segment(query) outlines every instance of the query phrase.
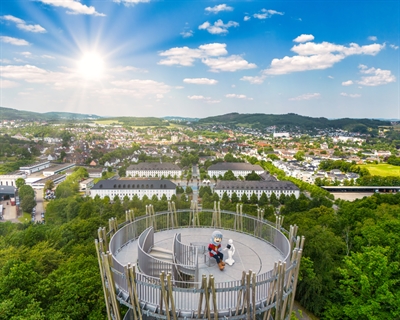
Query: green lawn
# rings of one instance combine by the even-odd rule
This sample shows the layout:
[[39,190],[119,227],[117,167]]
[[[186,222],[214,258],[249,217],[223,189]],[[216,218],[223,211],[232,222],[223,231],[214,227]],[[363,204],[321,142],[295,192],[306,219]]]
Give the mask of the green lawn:
[[25,222],[27,223],[31,221],[31,214],[25,212],[24,211],[22,216],[18,218],[19,221],[23,223]]
[[367,165],[362,165],[359,167],[364,167],[368,169],[371,175],[384,176],[400,176],[400,166],[395,166],[387,164],[365,164]]

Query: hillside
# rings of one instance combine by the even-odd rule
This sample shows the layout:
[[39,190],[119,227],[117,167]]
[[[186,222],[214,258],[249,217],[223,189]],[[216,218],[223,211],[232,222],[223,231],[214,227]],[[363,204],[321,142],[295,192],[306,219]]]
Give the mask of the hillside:
[[14,109],[10,108],[0,107],[0,120],[15,120],[38,121],[53,121],[72,120],[95,119],[99,119],[102,117],[95,115],[81,114],[77,113],[59,112],[53,112],[39,113],[33,112]]
[[389,121],[372,120],[370,119],[353,119],[347,118],[331,120],[322,117],[318,118],[303,116],[292,113],[282,115],[266,114],[248,114],[230,113],[225,115],[203,118],[198,121],[199,124],[220,124],[240,126],[241,125],[260,129],[271,126],[294,128],[296,127],[309,130],[330,128],[347,130],[352,131],[368,131],[368,129],[376,129],[380,126],[391,126]]

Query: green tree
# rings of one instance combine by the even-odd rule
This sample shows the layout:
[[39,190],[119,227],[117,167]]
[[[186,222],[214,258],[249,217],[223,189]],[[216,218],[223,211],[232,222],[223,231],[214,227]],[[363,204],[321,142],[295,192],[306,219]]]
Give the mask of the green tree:
[[20,200],[22,201],[24,197],[29,196],[34,197],[35,195],[35,193],[32,187],[28,185],[24,185],[19,188],[18,193]]
[[223,178],[222,176],[221,180],[225,180],[236,181],[237,179],[236,177],[231,170],[228,170],[228,171],[224,173]]
[[231,199],[232,203],[237,203],[239,202],[239,198],[236,192],[233,192],[232,195]]
[[26,212],[31,213],[33,209],[36,205],[36,203],[35,198],[29,195],[27,195],[22,199],[20,203],[21,203],[21,207],[24,212]]
[[44,189],[45,190],[53,190],[55,186],[54,181],[52,180],[48,180],[45,182]]
[[252,193],[252,194],[249,201],[250,201],[251,204],[257,204],[258,202],[258,198],[256,194],[254,193]]
[[261,178],[254,170],[244,178],[246,179],[244,180],[251,181],[260,181],[261,179]]
[[376,247],[364,247],[361,252],[354,253],[344,258],[344,267],[339,269],[341,277],[339,288],[340,298],[340,305],[336,304],[329,309],[326,313],[328,319],[393,319],[397,318],[400,313],[398,275],[399,261],[390,262],[388,256],[388,248]]
[[240,201],[241,199],[241,202],[246,204],[247,203],[249,202],[248,195],[247,197],[246,193],[242,193],[244,194],[242,195]]
[[17,178],[15,182],[16,187],[19,188],[20,188],[26,184],[25,181],[25,179],[21,178]]

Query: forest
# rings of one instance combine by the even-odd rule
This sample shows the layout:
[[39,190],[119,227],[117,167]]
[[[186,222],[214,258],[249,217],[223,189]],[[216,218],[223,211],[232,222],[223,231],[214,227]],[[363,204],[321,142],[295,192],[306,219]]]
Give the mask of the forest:
[[[293,224],[299,225],[299,235],[304,235],[306,239],[296,296],[301,305],[322,319],[395,319],[400,317],[399,263],[400,259],[400,194],[377,194],[352,202],[328,199],[325,192],[314,192],[311,198],[302,193],[300,197],[263,197],[257,204],[265,210],[265,218],[274,222],[277,210],[285,217],[283,227],[287,229]],[[22,223],[13,224],[9,222],[0,223],[0,319],[106,319],[106,311],[94,243],[99,226],[108,226],[108,218],[116,217],[119,222],[123,222],[126,210],[132,209],[136,217],[145,214],[145,204],[153,204],[156,212],[167,208],[167,197],[122,199],[96,198],[83,197],[78,193],[77,182],[85,172],[78,170],[58,187],[57,198],[47,203],[45,224]],[[221,200],[221,209],[234,210],[237,202],[244,202],[243,211],[247,214],[256,215],[257,205],[253,199],[230,199],[224,195],[221,199],[207,186],[198,191],[204,208],[212,207],[214,201]],[[174,197],[177,208],[189,208],[191,189]]]

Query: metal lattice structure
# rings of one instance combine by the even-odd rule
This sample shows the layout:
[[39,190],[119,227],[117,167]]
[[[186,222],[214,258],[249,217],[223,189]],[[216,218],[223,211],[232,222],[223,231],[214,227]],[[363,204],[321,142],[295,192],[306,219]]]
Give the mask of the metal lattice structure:
[[[174,205],[170,202],[168,211],[155,213],[153,208],[146,208],[146,215],[135,219],[131,211],[127,212],[125,222],[118,226],[116,219],[110,219],[108,232],[103,228],[99,228],[96,246],[108,317],[110,319],[136,320],[145,317],[159,319],[190,319],[194,318],[221,319],[246,319],[281,320],[290,318],[294,300],[304,239],[297,236],[297,226],[291,226],[289,233],[281,228],[282,219],[278,216],[275,224],[262,219],[262,211],[256,217],[243,214],[242,209],[238,207],[237,212],[221,211],[218,204],[214,205],[214,210],[203,210],[199,212],[196,206],[186,210],[176,210]],[[271,270],[264,272],[243,271],[239,280],[218,282],[213,274],[199,274],[198,261],[203,255],[198,246],[182,243],[180,230],[195,232],[204,228],[216,228],[245,235],[267,243],[280,252],[282,259],[275,262]],[[171,252],[162,249],[162,257],[151,254],[152,250],[157,250],[152,239],[156,233],[162,234],[172,230],[176,231]],[[125,263],[119,261],[117,254],[134,242],[138,247],[137,261]],[[120,309],[121,304],[127,306],[129,310],[122,319]]]

